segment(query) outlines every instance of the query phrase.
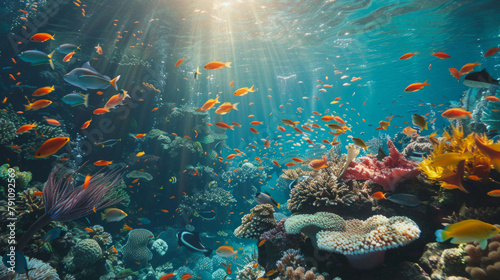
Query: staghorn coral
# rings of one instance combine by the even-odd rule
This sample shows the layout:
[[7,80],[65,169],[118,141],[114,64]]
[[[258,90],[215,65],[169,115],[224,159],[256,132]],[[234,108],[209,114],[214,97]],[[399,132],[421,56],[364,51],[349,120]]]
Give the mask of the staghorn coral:
[[138,262],[143,267],[148,265],[148,261],[152,259],[152,254],[147,245],[151,237],[153,237],[152,232],[146,229],[132,229],[128,234],[128,239],[126,244],[122,247],[124,265],[128,267],[137,265]]
[[[56,269],[55,269],[50,265],[42,261],[35,258],[27,258],[28,266],[29,271],[28,274],[29,279],[34,280],[58,280],[60,279]],[[4,266],[3,262],[0,262],[0,279],[5,280],[29,280],[26,278],[26,274],[18,274],[14,272],[8,272],[6,267]]]
[[467,254],[464,259],[467,264],[466,272],[470,274],[473,279],[484,280],[489,280],[500,279],[500,234],[498,234],[491,238],[489,243],[485,250],[481,250],[481,247],[475,243],[468,243],[464,249]]
[[266,204],[260,204],[251,209],[251,214],[247,214],[242,217],[242,222],[240,226],[234,230],[234,235],[239,238],[258,239],[261,234],[275,227],[277,223],[273,215],[274,209],[272,205]]
[[68,264],[70,271],[77,269],[82,269],[90,266],[99,260],[102,256],[102,250],[98,243],[93,239],[83,239],[78,242],[73,249],[73,258]]
[[360,190],[356,182],[342,182],[337,179],[344,167],[346,158],[345,156],[341,158],[337,157],[328,162],[329,167],[312,172],[309,178],[304,179],[291,190],[290,198],[288,201],[288,209],[293,213],[312,213],[323,210],[326,208],[337,213],[352,213],[351,206],[369,211],[372,205],[371,201],[368,195]]
[[420,237],[420,229],[412,220],[406,217],[397,216],[389,218],[381,215],[376,215],[364,221],[355,219],[345,221],[345,229],[341,231],[322,230],[318,232],[316,236],[318,249],[330,252],[340,253],[345,255],[352,266],[356,269],[370,269],[383,263],[386,250],[406,245]]
[[[479,137],[481,141],[487,145],[493,144],[493,141],[489,140],[485,135],[481,136],[474,134],[470,134],[464,137],[463,127],[460,125],[456,127],[451,124],[451,135],[447,130],[443,133],[441,138],[430,137],[434,149],[431,154],[422,161],[419,165],[420,170],[430,179],[436,181],[440,181],[441,186],[445,187],[450,184],[459,187],[462,191],[467,192],[462,185],[462,178],[454,178],[466,172],[469,176],[475,176],[480,180],[488,180],[491,163],[489,158],[480,151],[476,144],[475,137]],[[471,152],[474,156],[466,160],[463,165],[453,166],[440,166],[434,167],[430,165],[435,158],[446,153],[453,152],[462,154],[467,151]]]
[[300,250],[289,249],[285,251],[284,251],[281,259],[278,261],[276,263],[277,270],[282,274],[285,274],[285,270],[289,267],[291,267],[294,269],[305,265],[305,261],[303,256],[304,255],[300,254]]
[[387,145],[389,148],[390,154],[381,161],[379,161],[375,158],[365,157],[359,159],[362,161],[356,162],[351,162],[349,166],[345,171],[342,178],[346,179],[369,180],[378,184],[382,185],[385,191],[394,191],[395,188],[400,182],[412,177],[417,176],[420,172],[417,168],[417,164],[412,161],[406,160],[403,154],[398,152],[392,141],[388,138]]

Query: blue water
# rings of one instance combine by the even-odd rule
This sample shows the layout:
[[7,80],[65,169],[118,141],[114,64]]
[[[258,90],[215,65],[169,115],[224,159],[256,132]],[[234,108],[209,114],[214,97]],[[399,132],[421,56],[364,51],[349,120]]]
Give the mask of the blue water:
[[[43,117],[59,120],[62,124],[53,136],[70,136],[71,142],[54,155],[38,161],[32,155],[48,137],[35,130],[1,143],[0,165],[5,163],[33,173],[33,182],[45,182],[53,166],[63,162],[74,169],[86,163],[79,180],[99,169],[91,163],[107,159],[128,172],[132,170],[144,170],[152,175],[152,179],[132,182],[136,177],[124,177],[131,204],[119,206],[130,215],[119,223],[105,224],[105,230],[111,232],[119,252],[126,241],[126,231],[120,231],[124,225],[152,230],[155,237],[167,228],[184,229],[186,225],[194,225],[196,230],[211,236],[222,230],[230,235],[207,241],[215,249],[227,241],[235,248],[244,247],[248,255],[256,248],[253,241],[234,238],[232,231],[240,225],[242,215],[230,216],[229,212],[247,214],[255,204],[252,199],[256,191],[266,191],[283,205],[289,197],[289,191],[278,187],[281,171],[293,156],[306,160],[318,159],[333,146],[322,141],[335,139],[320,117],[327,115],[340,116],[350,130],[336,138],[343,152],[351,137],[381,141],[387,137],[400,139],[403,127],[413,127],[411,115],[415,113],[427,117],[430,130],[420,132],[427,135],[448,125],[449,121],[440,114],[458,101],[469,88],[449,74],[449,67],[460,69],[466,63],[479,62],[474,71],[485,69],[496,79],[500,77],[500,53],[490,57],[483,56],[488,49],[500,46],[500,1],[444,0],[381,1],[243,0],[66,1],[1,1],[0,81],[0,108],[9,113],[1,116],[8,121],[15,121],[16,129],[22,124],[14,115],[23,117],[23,124],[39,123],[48,126]],[[237,202],[227,206],[205,205],[204,211],[216,208],[219,212],[215,221],[203,221],[193,213],[186,215],[176,214],[180,205],[193,203],[182,198],[197,194],[214,182],[234,195]],[[111,87],[84,91],[64,81],[63,76],[88,61],[100,73],[113,78],[119,75],[118,92]],[[134,136],[142,133],[149,135],[152,129],[163,130],[172,140],[183,136],[190,145],[206,135],[218,135],[214,143],[201,143],[202,151],[186,152],[179,144],[179,154],[165,149],[162,143]],[[18,57],[21,52],[35,49],[50,53],[63,43],[70,43],[80,47],[70,62],[62,62],[64,55],[56,52],[53,57],[54,71],[48,64],[32,66]],[[230,171],[241,168],[246,162],[265,167],[259,174],[263,178],[247,185],[235,183]],[[43,98],[53,101],[51,106],[35,111],[24,111],[24,105],[35,89],[54,85],[56,90]],[[95,116],[93,110],[100,108],[123,88],[131,97],[109,113]],[[74,91],[89,95],[89,107],[80,106],[72,107],[62,102],[61,97]],[[190,252],[168,254],[162,261],[174,263],[173,271],[183,265]],[[218,95],[221,104],[217,104],[204,115],[191,112]],[[238,108],[225,115],[215,114],[214,109],[225,102],[239,103]],[[98,213],[75,223],[82,229],[102,222]],[[231,62],[231,67],[211,71],[202,68],[210,61]],[[41,32],[55,34],[54,39],[42,43],[29,41],[31,36]],[[403,92],[409,84],[426,81],[431,84],[416,92]],[[302,134],[283,124],[282,119],[298,120]],[[232,95],[237,89],[252,86],[257,90],[242,96]],[[216,128],[216,122],[241,124],[233,130]],[[376,129],[381,121],[394,116],[387,131]],[[438,59],[431,52],[445,52],[452,58]],[[410,59],[400,61],[399,56],[411,52],[419,52]],[[175,117],[172,112],[187,109],[192,113]],[[301,126],[306,123],[322,126],[308,131]],[[239,260],[232,260],[234,272],[236,264],[244,265],[243,254]],[[225,157],[236,153],[235,148],[243,152],[230,161]],[[81,129],[82,124],[92,118],[92,123],[87,130]],[[103,48],[102,56],[95,51],[98,44]],[[173,66],[181,58],[186,58],[177,68]],[[286,207],[277,212],[290,215]],[[263,147],[266,140],[272,141],[269,148]],[[262,121],[261,125],[250,125],[251,121]],[[282,167],[273,166],[272,160],[277,161]],[[144,150],[145,159],[136,155]],[[197,67],[201,73],[194,79]],[[178,246],[169,244],[171,250]]]

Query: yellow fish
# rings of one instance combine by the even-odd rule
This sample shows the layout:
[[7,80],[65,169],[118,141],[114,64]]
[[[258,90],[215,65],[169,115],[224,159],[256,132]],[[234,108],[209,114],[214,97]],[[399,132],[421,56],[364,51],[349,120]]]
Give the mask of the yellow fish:
[[434,157],[432,161],[432,162],[428,165],[433,167],[444,166],[449,166],[451,165],[456,166],[459,162],[463,160],[467,160],[473,157],[473,154],[468,151],[462,154],[461,153],[451,152],[447,153]]
[[428,129],[427,126],[426,118],[422,116],[417,114],[413,114],[412,117],[412,123],[415,125],[419,126],[421,130],[425,130]]
[[391,125],[390,123],[393,117],[392,115],[389,120],[390,121],[385,121],[383,120],[379,122],[380,127],[375,130],[387,130],[387,128]]
[[453,238],[450,243],[457,244],[469,242],[473,242],[478,241],[483,251],[487,245],[487,240],[499,233],[500,233],[500,229],[490,224],[477,220],[473,219],[469,219],[464,221],[449,225],[442,230],[438,230],[435,232],[436,240],[439,242],[443,242],[451,238]]
[[352,139],[354,144],[364,149],[367,149],[368,147],[362,139],[353,137]]

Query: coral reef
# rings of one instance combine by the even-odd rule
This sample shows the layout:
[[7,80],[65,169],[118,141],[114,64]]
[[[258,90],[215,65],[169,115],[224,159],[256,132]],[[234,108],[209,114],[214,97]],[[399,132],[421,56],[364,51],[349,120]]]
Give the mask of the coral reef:
[[[17,166],[12,167],[13,170],[16,175],[15,180],[16,189],[19,190],[24,190],[32,179],[32,173],[28,171],[23,171],[21,172]],[[11,168],[9,164],[4,164],[0,166],[0,178],[6,181],[8,179],[10,172],[8,172],[9,168]]]
[[239,238],[257,239],[265,232],[271,229],[276,227],[276,221],[273,215],[274,209],[272,205],[266,204],[260,204],[251,209],[251,214],[247,214],[242,217],[241,224],[239,227],[234,230],[234,235]]
[[83,239],[78,242],[73,249],[73,259],[68,263],[68,267],[70,271],[77,269],[81,269],[90,266],[99,260],[102,256],[102,250],[98,243],[93,239]]
[[345,229],[345,222],[343,218],[333,213],[325,212],[318,212],[314,214],[307,214],[295,215],[287,219],[284,224],[286,232],[290,234],[299,234],[302,232],[312,240],[314,246],[317,246],[317,241],[316,234],[321,230],[337,231],[341,231]]
[[[60,279],[56,269],[44,262],[35,258],[27,258],[28,264],[28,270],[29,268],[28,275],[29,279],[36,280],[58,280]],[[5,280],[28,280],[25,274],[18,274],[14,272],[8,272],[6,267],[4,266],[3,262],[0,262],[0,279]]]
[[304,243],[304,239],[302,235],[288,233],[285,229],[285,224],[286,218],[282,218],[277,224],[276,227],[270,230],[265,232],[261,235],[259,240],[266,240],[266,242],[269,242],[278,247],[280,251],[284,251],[288,248],[292,248],[300,245]]
[[214,210],[218,213],[222,212],[227,205],[237,202],[231,192],[227,191],[222,188],[215,186],[211,187],[206,189],[201,190],[197,192],[191,196],[184,196],[180,205],[179,206],[179,213],[187,217],[194,214],[198,211],[207,210]]
[[463,260],[465,252],[462,245],[461,248],[449,248],[451,245],[433,242],[426,245],[424,254],[420,258],[419,262],[422,267],[429,275],[433,279],[452,279],[448,277],[466,277],[465,266]]
[[462,212],[453,212],[453,214],[445,218],[444,217],[445,221],[451,224],[470,219],[475,219],[480,220],[487,223],[494,224],[500,224],[500,208],[496,207],[481,207],[477,208],[469,207],[464,207]]
[[420,136],[416,136],[418,137],[413,137],[410,143],[404,148],[403,153],[405,157],[411,157],[409,156],[417,157],[421,157],[419,156],[430,154],[433,150],[434,148],[431,142],[428,137]]
[[165,241],[161,239],[158,239],[154,241],[152,245],[152,250],[156,252],[161,256],[165,255],[168,249],[168,245]]
[[142,172],[138,170],[134,170],[128,173],[127,173],[126,177],[129,178],[136,178],[145,179],[146,181],[150,181],[154,178],[153,177],[150,173],[144,171]]
[[[263,277],[265,273],[265,272],[260,266],[254,267],[255,263],[256,262],[246,262],[246,265],[242,268],[237,270],[236,275],[236,279],[243,280],[256,280]],[[211,278],[214,279],[221,279],[219,278]],[[222,277],[226,276],[225,275],[224,273]],[[215,273],[211,275],[214,276]]]
[[[218,269],[212,273],[212,279],[223,279],[227,274],[225,270],[221,268]],[[237,278],[240,279],[250,279],[254,280],[258,278]]]
[[480,246],[476,244],[468,243],[464,249],[467,254],[464,259],[467,264],[466,272],[470,274],[473,279],[484,280],[489,280],[500,279],[500,234],[498,234],[491,238],[489,243],[485,250],[481,250]]
[[292,267],[287,267],[287,268],[283,276],[279,276],[275,279],[282,280],[325,280],[325,277],[321,275],[316,275],[315,273],[316,269],[312,268],[311,270],[307,270],[303,267],[299,267],[294,270]]
[[295,169],[284,169],[282,175],[281,173],[280,177],[289,180],[295,180],[299,177],[305,175],[310,175],[315,171],[300,169],[302,168],[297,168]]
[[285,251],[284,250],[282,258],[276,263],[277,270],[282,274],[285,274],[285,272],[288,267],[292,267],[294,269],[305,265],[304,257],[300,254],[300,250],[289,249]]
[[130,267],[137,266],[140,262],[139,266],[147,266],[148,261],[152,259],[152,254],[147,245],[149,241],[153,236],[152,232],[146,229],[132,229],[128,234],[128,238],[127,243],[123,246],[122,250],[123,254],[123,260],[126,267]]
[[400,154],[392,142],[389,138],[386,143],[389,148],[390,154],[381,161],[379,161],[375,158],[366,157],[360,158],[360,162],[351,162],[342,177],[345,179],[369,180],[383,186],[385,191],[394,191],[395,187],[402,181],[418,175],[420,172],[417,168],[418,166],[415,162],[407,160],[401,152]]
[[90,234],[92,238],[93,239],[99,243],[99,245],[103,246],[107,246],[112,244],[112,237],[110,233],[106,232],[105,232],[103,227],[99,225],[95,225],[92,227],[93,231],[94,232],[90,233]]

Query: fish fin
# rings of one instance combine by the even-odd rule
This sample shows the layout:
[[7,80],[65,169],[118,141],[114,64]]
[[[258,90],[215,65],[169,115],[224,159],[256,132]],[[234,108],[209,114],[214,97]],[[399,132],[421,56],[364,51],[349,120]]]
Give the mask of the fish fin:
[[230,68],[232,67],[230,66],[232,62],[228,62],[223,65],[225,66],[227,67]]
[[105,218],[105,214],[103,213],[101,213],[101,220],[104,220]]
[[437,230],[436,230],[435,234],[436,238],[436,241],[439,242],[443,242],[448,239],[451,238],[447,235],[446,231],[445,231],[441,229]]
[[486,248],[488,243],[488,239],[484,239],[484,240],[479,241],[479,245],[480,245],[482,250],[486,250],[484,249]]
[[280,209],[280,203],[277,203],[277,208]]
[[231,109],[238,110],[237,107],[237,106],[239,103],[240,102],[236,103],[233,104],[233,108]]
[[117,86],[116,82],[120,79],[120,75],[118,75],[118,76],[111,80],[110,83],[115,89],[116,90],[117,90]]
[[55,51],[54,49],[48,56],[49,58],[49,63],[52,69],[53,69],[55,68],[52,60],[52,57]]
[[32,109],[31,104],[25,105],[27,104],[24,104],[26,112],[27,111],[28,111]]
[[81,68],[85,68],[97,73],[99,73],[92,67],[91,66],[89,61],[87,61],[87,62],[83,64]]
[[233,130],[234,130],[234,125],[229,126],[230,129]]
[[249,90],[249,92],[255,92],[254,87],[254,85],[252,85],[252,86]]
[[84,103],[82,103],[86,106],[84,107],[88,107],[88,94],[83,95],[84,97]]

